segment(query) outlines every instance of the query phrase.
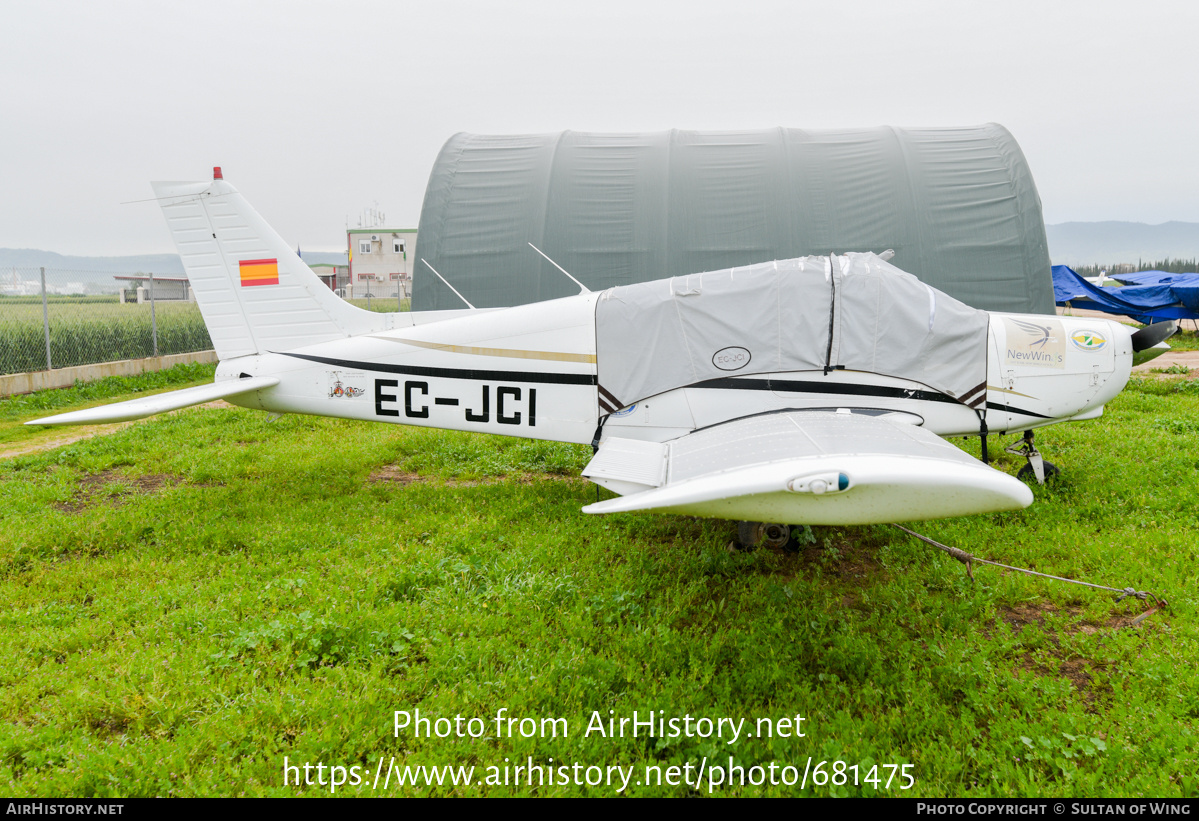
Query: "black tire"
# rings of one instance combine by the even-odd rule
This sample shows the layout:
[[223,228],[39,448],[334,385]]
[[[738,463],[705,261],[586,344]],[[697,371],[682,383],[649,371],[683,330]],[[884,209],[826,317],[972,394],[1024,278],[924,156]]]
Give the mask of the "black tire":
[[742,550],[752,550],[756,548],[759,538],[758,530],[759,522],[738,521],[737,526],[737,543]]
[[[1026,464],[1017,472],[1017,478],[1026,482],[1036,482],[1035,474],[1031,464]],[[1050,462],[1044,460],[1043,464],[1046,482],[1053,478],[1060,476],[1061,472],[1057,466]]]
[[792,539],[790,526],[782,524],[740,521],[738,525],[738,541],[743,549],[750,550],[760,547],[790,549],[790,543]]

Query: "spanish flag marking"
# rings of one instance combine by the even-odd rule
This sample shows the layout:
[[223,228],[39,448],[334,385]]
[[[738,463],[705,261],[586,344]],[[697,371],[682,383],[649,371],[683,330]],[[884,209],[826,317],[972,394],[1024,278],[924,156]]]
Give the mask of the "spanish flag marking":
[[277,258],[272,259],[244,260],[240,261],[240,280],[241,286],[278,285],[279,281]]

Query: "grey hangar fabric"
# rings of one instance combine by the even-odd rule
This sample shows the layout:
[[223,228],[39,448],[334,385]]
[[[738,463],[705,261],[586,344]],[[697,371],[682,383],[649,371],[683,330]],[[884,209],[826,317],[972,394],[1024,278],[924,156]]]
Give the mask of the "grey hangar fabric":
[[[737,132],[672,131],[636,134],[562,133],[500,136],[459,133],[446,141],[431,172],[421,215],[416,250],[476,307],[509,306],[576,294],[577,287],[529,247],[530,241],[593,290],[776,260],[837,253],[895,250],[895,265],[973,308],[1051,314],[1054,308],[1051,274],[1040,201],[1025,158],[1011,134],[997,123],[970,127],[809,130],[786,128]],[[463,304],[419,261],[414,279],[414,310],[455,309]]]

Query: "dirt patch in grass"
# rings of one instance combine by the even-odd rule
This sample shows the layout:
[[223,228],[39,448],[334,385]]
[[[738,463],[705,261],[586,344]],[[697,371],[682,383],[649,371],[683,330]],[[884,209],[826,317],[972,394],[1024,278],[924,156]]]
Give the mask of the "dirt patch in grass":
[[817,541],[813,544],[802,545],[799,554],[800,565],[819,565],[826,573],[847,579],[860,579],[878,574],[882,569],[878,559],[878,550],[887,543],[872,532],[859,529],[844,530],[839,528],[821,528],[813,529]]
[[109,710],[102,710],[95,714],[83,716],[84,723],[93,730],[103,734],[125,734],[133,722],[128,716]]
[[[1057,665],[1036,660],[1031,652],[1020,655],[1020,666],[1027,671],[1041,677],[1066,678],[1085,704],[1088,712],[1094,712],[1097,698],[1111,691],[1110,685],[1095,685],[1093,661],[1070,654],[1063,650],[1057,636],[1050,632],[1046,634],[1048,642],[1043,648]],[[1044,626],[1048,616],[1059,611],[1075,615],[1080,608],[1059,608],[1047,601],[1000,608],[1000,617],[1017,633],[1029,625]],[[1115,615],[1102,624],[1073,623],[1060,627],[1061,633],[1068,635],[1093,635],[1106,633],[1136,624],[1137,616]]]
[[1060,661],[1059,672],[1068,679],[1079,693],[1091,700],[1094,695],[1091,691],[1092,678],[1088,661],[1079,658]]
[[409,471],[393,466],[384,466],[372,472],[368,477],[368,481],[375,483],[405,486],[415,483],[426,482],[430,481],[429,477],[422,476],[414,472]]
[[106,425],[82,426],[75,428],[71,433],[56,435],[41,439],[35,437],[35,441],[23,441],[15,443],[0,449],[0,459],[4,459],[37,453],[72,444],[76,442],[96,436],[110,434],[137,422],[124,422]]
[[1025,654],[1020,659],[1020,666],[1026,671],[1039,677],[1050,678],[1066,678],[1086,706],[1087,712],[1093,712],[1098,696],[1112,692],[1109,685],[1095,685],[1091,660],[1078,657],[1062,658],[1054,651],[1050,649],[1050,654],[1057,663],[1056,668],[1051,664],[1038,663],[1031,654]]
[[[1018,633],[1026,626],[1032,624],[1043,627],[1047,615],[1061,611],[1074,616],[1082,609],[1068,607],[1063,610],[1048,601],[1037,603],[1024,603],[1011,607],[1001,607],[999,611],[1001,619],[1010,626],[1014,632]],[[1061,631],[1068,635],[1084,634],[1093,635],[1108,633],[1121,628],[1137,627],[1145,622],[1145,612],[1131,614],[1113,614],[1101,623],[1083,622],[1074,623],[1062,626]],[[1051,635],[1051,641],[1057,642]]]
[[876,575],[880,568],[874,548],[852,543],[846,543],[830,549],[811,548],[805,552],[805,558],[821,563],[826,573],[847,579],[860,579]]
[[1000,608],[1000,616],[1012,629],[1016,633],[1021,632],[1025,626],[1032,624],[1043,626],[1046,616],[1051,613],[1056,612],[1057,608],[1051,602],[1039,602],[1035,603],[1024,603],[1011,607]]
[[1199,369],[1199,351],[1183,351],[1171,350],[1142,365],[1133,368],[1133,373],[1143,376],[1163,378],[1180,375],[1186,376]]
[[[123,422],[70,427],[69,432],[50,434],[51,429],[45,428],[30,434],[31,438],[0,447],[0,459],[12,458],[58,448],[96,436],[110,434],[132,425],[138,424],[146,420],[135,420]],[[234,406],[223,400],[215,400],[194,407],[207,408],[233,408]],[[47,416],[68,412],[66,409],[52,413],[46,413]],[[168,413],[175,414],[189,408],[182,408]]]
[[1048,664],[1038,662],[1031,654],[1025,654],[1020,659],[1020,666],[1026,671],[1042,678],[1065,678],[1090,710],[1101,692],[1110,692],[1110,687],[1094,687],[1093,672],[1090,660],[1077,657],[1062,659],[1054,651],[1049,652],[1057,663],[1055,668],[1052,663]]
[[165,485],[179,484],[182,480],[178,477],[167,474],[153,474],[131,477],[123,476],[115,468],[95,474],[85,474],[80,481],[80,487],[68,502],[55,503],[54,507],[61,511],[74,514],[80,513],[92,506],[103,503],[118,507],[128,496],[151,494],[157,492]]

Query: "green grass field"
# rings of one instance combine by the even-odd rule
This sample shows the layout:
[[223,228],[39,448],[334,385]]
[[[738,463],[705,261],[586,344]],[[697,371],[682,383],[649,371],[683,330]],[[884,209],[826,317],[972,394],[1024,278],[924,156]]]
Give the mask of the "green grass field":
[[1174,350],[1199,350],[1199,332],[1186,328],[1181,328],[1178,332],[1167,340],[1167,344]]
[[[732,522],[652,515],[585,516],[578,511],[597,494],[579,475],[590,448],[463,434],[217,408],[190,409],[0,464],[0,793],[12,796],[288,795],[613,795],[617,786],[513,785],[511,766],[634,767],[625,795],[1199,796],[1199,499],[1199,380],[1134,380],[1100,420],[1048,428],[1037,442],[1065,474],[1024,511],[911,525],[933,538],[1006,563],[1166,597],[1170,607],[1134,625],[1146,602],[978,566],[972,583],[957,562],[890,527],[818,528],[800,553],[729,551]],[[775,737],[607,737],[585,731],[592,717],[632,717],[633,710],[679,717],[771,719]],[[79,389],[0,403],[0,433],[13,445],[40,434],[19,421],[99,400]],[[478,738],[394,736],[395,710],[430,717],[484,719]],[[373,778],[396,767],[471,766],[480,785],[401,786]],[[808,786],[693,783],[701,763],[721,780],[807,765]],[[510,718],[565,719],[568,736],[525,738],[495,731],[500,709]],[[325,786],[284,786],[284,757],[291,765],[324,764]],[[165,387],[132,381],[103,389],[109,399]],[[637,783],[676,765],[692,785]],[[166,377],[179,386],[211,376],[195,371]],[[803,715],[802,739],[777,721]],[[329,765],[343,766],[346,783],[332,789]],[[903,783],[886,765],[905,766],[915,785]],[[997,466],[1013,473],[1020,464],[1005,454]]]

